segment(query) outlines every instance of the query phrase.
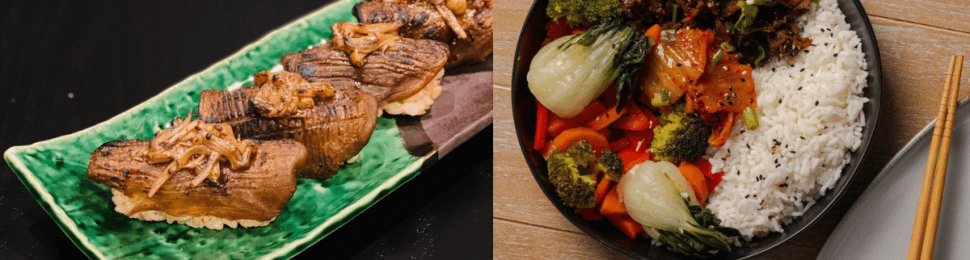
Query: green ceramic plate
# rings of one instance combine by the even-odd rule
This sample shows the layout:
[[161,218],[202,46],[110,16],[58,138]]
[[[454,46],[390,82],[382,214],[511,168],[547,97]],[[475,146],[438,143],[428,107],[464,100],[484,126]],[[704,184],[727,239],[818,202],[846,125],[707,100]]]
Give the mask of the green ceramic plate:
[[[488,111],[470,115],[464,110],[455,114],[448,104],[442,105],[437,102],[428,116],[416,118],[379,118],[376,130],[356,162],[344,166],[336,176],[326,181],[301,179],[294,197],[273,223],[264,227],[215,230],[191,228],[183,225],[132,220],[114,211],[109,189],[87,180],[86,170],[92,151],[103,143],[118,139],[148,139],[174,117],[187,115],[188,110],[197,106],[200,92],[205,89],[223,89],[236,82],[244,81],[255,72],[271,69],[282,55],[303,49],[331,37],[330,24],[342,21],[356,21],[351,12],[353,5],[361,0],[343,0],[327,6],[276,30],[231,56],[188,78],[133,108],[104,122],[76,133],[26,146],[11,147],[4,154],[4,158],[27,188],[61,228],[88,257],[100,259],[139,258],[173,258],[218,259],[260,258],[271,259],[292,257],[334,231],[380,199],[418,174],[422,168],[428,166],[453,147],[491,123],[490,99],[486,99]],[[432,114],[437,118],[459,117],[472,119],[451,127],[458,130],[443,134],[424,132],[423,124],[433,125]],[[489,78],[483,84],[490,93],[491,74],[489,70],[450,76],[453,81],[463,78]],[[452,98],[441,102],[470,101],[464,98],[469,91],[445,86],[445,90]],[[447,111],[442,111],[436,107],[448,107]]]

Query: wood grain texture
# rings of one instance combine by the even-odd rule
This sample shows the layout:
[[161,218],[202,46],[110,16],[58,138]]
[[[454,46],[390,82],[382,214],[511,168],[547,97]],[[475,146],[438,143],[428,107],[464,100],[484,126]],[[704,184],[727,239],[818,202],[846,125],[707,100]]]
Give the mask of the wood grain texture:
[[583,233],[563,232],[501,219],[493,219],[493,259],[624,259],[624,255],[611,249],[588,237]]
[[859,0],[870,17],[874,16],[894,19],[896,20],[966,32],[970,32],[970,20],[967,13],[970,8],[970,2],[963,0]]
[[[871,19],[880,50],[883,73],[883,93],[878,126],[870,148],[870,154],[856,178],[850,185],[843,198],[813,226],[791,241],[757,258],[762,259],[814,259],[835,226],[876,175],[901,148],[935,116],[941,89],[945,76],[947,63],[951,54],[970,55],[970,16],[962,13],[970,9],[970,1],[946,0],[923,1],[911,0],[870,0],[862,2]],[[493,257],[501,259],[520,258],[612,258],[623,257],[597,242],[580,231],[561,215],[541,191],[533,178],[520,149],[512,121],[510,89],[513,53],[523,22],[532,2],[527,0],[508,0],[495,3],[497,11],[495,49],[496,56],[493,96],[495,127],[493,134],[494,177],[493,204]],[[967,97],[970,92],[970,77],[964,77],[961,84],[960,97]],[[547,247],[563,248],[559,251],[545,251]],[[934,4],[948,8],[927,8],[925,6]],[[541,253],[521,251],[532,248]],[[577,247],[590,251],[576,251]],[[970,67],[970,62],[963,64]]]

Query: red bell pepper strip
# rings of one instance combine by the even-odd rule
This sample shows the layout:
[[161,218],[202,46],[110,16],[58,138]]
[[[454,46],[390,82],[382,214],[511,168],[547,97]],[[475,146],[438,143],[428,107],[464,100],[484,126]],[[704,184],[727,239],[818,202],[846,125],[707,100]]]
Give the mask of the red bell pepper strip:
[[542,150],[545,144],[547,131],[548,111],[546,107],[544,107],[537,99],[536,103],[537,107],[537,117],[536,131],[534,143],[534,149],[538,150]]

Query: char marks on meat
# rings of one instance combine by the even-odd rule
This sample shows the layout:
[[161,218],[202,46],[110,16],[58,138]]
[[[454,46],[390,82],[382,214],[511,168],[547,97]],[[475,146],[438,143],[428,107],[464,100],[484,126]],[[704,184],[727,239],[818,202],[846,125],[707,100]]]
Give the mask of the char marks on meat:
[[147,140],[118,140],[106,143],[92,152],[87,174],[92,181],[118,190],[139,204],[126,214],[130,216],[141,211],[158,210],[177,217],[190,216],[196,217],[209,216],[233,220],[248,219],[260,221],[269,221],[276,217],[291,199],[296,189],[295,171],[297,167],[303,164],[307,153],[303,145],[291,140],[258,141],[258,151],[254,156],[252,165],[243,169],[235,170],[226,165],[220,165],[222,174],[217,182],[207,181],[193,188],[191,182],[197,177],[190,170],[185,169],[175,172],[152,197],[148,199],[148,193],[155,181],[161,176],[167,164],[150,164],[134,155],[145,153],[151,142]]
[[307,162],[297,170],[297,177],[325,179],[337,173],[340,166],[358,154],[368,142],[371,135],[376,126],[377,114],[377,102],[374,97],[355,88],[349,84],[332,85],[335,95],[332,99],[319,101],[310,109],[299,110],[295,115],[276,118],[262,117],[252,103],[253,93],[261,86],[255,86],[232,91],[206,90],[201,93],[199,109],[200,117],[208,122],[225,122],[231,125],[237,138],[272,139],[290,138],[304,144],[308,150]]
[[345,52],[334,48],[333,43],[329,42],[310,49],[288,54],[280,59],[286,71],[297,73],[310,82],[325,81],[335,88],[358,88],[375,97],[381,106],[388,103],[404,100],[416,94],[434,81],[436,75],[442,70],[448,55],[448,49],[446,45],[438,41],[401,38],[383,50],[373,52],[366,56],[363,65],[359,67],[353,65]]
[[492,52],[493,26],[491,1],[475,0],[466,1],[468,10],[463,14],[456,14],[459,23],[469,37],[460,40],[457,35],[447,24],[445,20],[430,3],[423,1],[402,1],[398,3],[388,3],[380,1],[370,1],[359,3],[354,8],[355,16],[363,23],[400,23],[404,25],[399,30],[400,35],[406,38],[435,40],[447,44],[450,51],[445,67],[449,68],[464,64],[476,63],[485,60]]

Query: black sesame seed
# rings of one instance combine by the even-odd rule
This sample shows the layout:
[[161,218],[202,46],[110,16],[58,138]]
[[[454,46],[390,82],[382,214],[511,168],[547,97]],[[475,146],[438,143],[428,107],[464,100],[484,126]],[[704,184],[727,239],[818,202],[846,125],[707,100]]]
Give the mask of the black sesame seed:
[[830,44],[828,43],[824,43],[824,46],[828,46]]
[[779,187],[784,188],[788,187],[788,185],[784,183],[783,184],[779,184]]
[[221,125],[216,125],[214,128],[219,131],[223,130],[222,129]]
[[798,87],[798,89],[799,91],[803,89],[803,87]]
[[794,68],[794,64],[791,64],[790,67]]
[[745,78],[741,78],[741,82],[746,82],[746,79]]
[[806,49],[805,48],[804,53],[809,53],[809,51],[810,50]]
[[780,105],[782,103],[782,99],[780,98],[778,102]]
[[729,154],[731,153],[730,149],[726,149]]
[[211,139],[211,133],[206,133],[205,139],[206,138],[207,140]]
[[801,68],[800,71],[800,72],[804,72],[805,70],[805,68]]
[[748,144],[746,144],[747,148],[750,149],[751,149],[750,145]]
[[726,161],[726,158],[722,157],[722,159],[721,157],[722,161]]
[[749,99],[749,103],[753,103],[753,98],[751,99]]
[[796,154],[796,152],[794,151],[789,151],[793,154]]
[[729,89],[729,91],[733,91],[733,85],[729,85],[728,91]]
[[834,37],[834,33],[830,33],[830,37]]
[[731,101],[729,101],[727,102],[729,106],[733,105],[733,102]]
[[825,29],[824,28],[820,28],[820,31],[824,33],[825,31]]
[[745,197],[746,199],[750,197],[750,195],[746,195]]
[[834,53],[836,54],[833,54],[833,57],[838,57],[838,53]]
[[202,129],[198,126],[195,126],[195,130],[197,130],[198,131]]
[[693,79],[689,79],[689,81],[687,82],[692,83],[693,81]]
[[745,133],[745,130],[743,129],[741,130],[740,131],[741,134]]
[[774,162],[776,164],[778,164],[779,160],[779,159],[776,158]]
[[799,137],[803,140],[807,139],[803,136],[801,136]]
[[123,173],[122,171],[124,177],[127,177],[125,178],[129,177],[130,173],[129,170],[125,169],[124,171],[123,169]]
[[779,168],[780,166],[780,164],[778,164],[777,163],[776,168]]
[[718,102],[719,107],[720,106],[724,106],[723,102]]
[[107,156],[111,155],[110,151],[105,151],[101,153],[105,156]]
[[676,66],[680,67],[683,65],[681,63],[677,63]]
[[819,101],[816,101],[815,104],[815,106],[818,106],[819,105]]
[[774,68],[772,68],[772,72],[775,72],[777,70]]

